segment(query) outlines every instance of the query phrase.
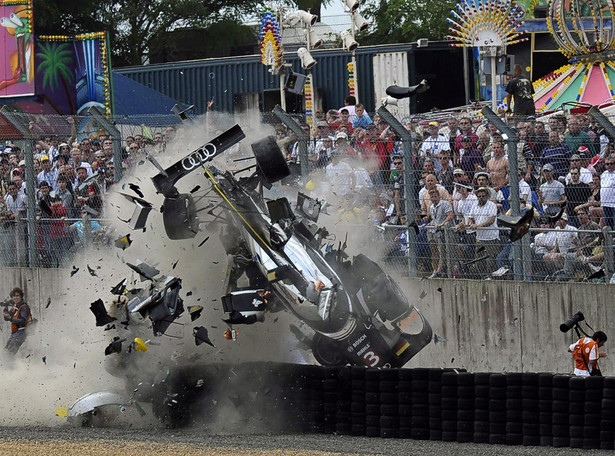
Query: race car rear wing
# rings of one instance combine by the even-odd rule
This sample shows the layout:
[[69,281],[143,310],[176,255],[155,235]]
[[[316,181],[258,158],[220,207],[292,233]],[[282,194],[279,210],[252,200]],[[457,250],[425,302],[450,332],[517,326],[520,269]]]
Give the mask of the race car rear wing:
[[245,134],[239,125],[235,125],[220,135],[176,162],[165,170],[152,178],[153,183],[157,191],[165,196],[173,196],[178,192],[174,184],[180,179],[194,170],[201,167],[205,163],[210,161],[215,157],[245,138]]

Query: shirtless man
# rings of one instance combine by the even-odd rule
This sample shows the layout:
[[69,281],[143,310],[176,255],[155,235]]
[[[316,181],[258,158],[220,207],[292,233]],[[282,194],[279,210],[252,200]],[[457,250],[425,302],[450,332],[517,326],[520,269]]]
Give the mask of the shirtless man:
[[504,187],[508,186],[509,180],[508,176],[509,170],[509,165],[508,160],[504,155],[504,145],[500,142],[493,142],[492,148],[494,156],[487,163],[486,167],[491,176],[493,187],[496,192]]

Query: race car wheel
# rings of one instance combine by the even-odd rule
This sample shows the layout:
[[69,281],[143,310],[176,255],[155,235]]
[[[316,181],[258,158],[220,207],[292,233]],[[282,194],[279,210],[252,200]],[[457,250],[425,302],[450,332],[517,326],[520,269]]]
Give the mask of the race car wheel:
[[335,346],[335,342],[328,338],[319,334],[316,334],[313,339],[312,344],[312,351],[315,358],[318,363],[324,366],[342,366],[346,364],[346,360],[339,355],[339,349]]
[[277,144],[276,140],[273,136],[269,136],[251,145],[258,167],[261,176],[270,184],[272,184],[290,175],[290,171],[284,155]]

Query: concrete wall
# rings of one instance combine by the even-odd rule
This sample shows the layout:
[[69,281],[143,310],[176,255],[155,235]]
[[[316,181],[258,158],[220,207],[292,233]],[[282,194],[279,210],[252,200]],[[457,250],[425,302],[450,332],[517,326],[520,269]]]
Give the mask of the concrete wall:
[[[615,344],[615,319],[610,319],[615,287],[607,284],[457,280],[437,279],[432,280],[400,279],[399,283],[410,301],[419,308],[432,325],[435,334],[447,339],[445,343],[429,344],[406,367],[462,367],[472,371],[512,372],[517,371],[572,372],[572,361],[566,347],[576,339],[574,331],[564,334],[559,331],[559,325],[580,309],[594,330],[604,330],[611,339],[604,347],[607,352],[615,352],[609,348]],[[23,287],[35,317],[44,322],[45,312],[51,312],[61,302],[53,302],[49,309],[45,309],[49,296],[65,297],[71,302],[79,292],[78,282],[69,290],[58,290],[59,277],[68,277],[71,270],[41,269],[24,269],[3,269],[0,284],[0,298],[5,298],[14,286]],[[604,375],[615,375],[615,356],[601,360],[600,365]]]
[[[447,338],[447,342],[433,344],[427,347],[408,363],[407,367],[462,367],[472,371],[572,372],[573,367],[571,355],[567,351],[568,346],[578,338],[573,330],[565,334],[560,332],[559,325],[580,309],[594,330],[603,330],[611,338],[603,349],[608,353],[615,342],[615,322],[609,318],[613,304],[614,287],[607,284],[454,280],[430,280],[404,279],[399,282],[411,302],[417,306],[431,323],[435,334]],[[604,375],[615,375],[615,359],[607,357],[599,363]],[[586,329],[590,336],[593,331]]]

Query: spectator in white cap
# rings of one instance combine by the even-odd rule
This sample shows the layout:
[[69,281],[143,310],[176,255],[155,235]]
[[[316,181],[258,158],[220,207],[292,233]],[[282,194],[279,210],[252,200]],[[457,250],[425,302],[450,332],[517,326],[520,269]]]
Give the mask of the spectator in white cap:
[[[578,168],[580,173],[580,181],[584,183],[589,185],[592,181],[593,177],[593,173],[587,168],[582,166],[582,158],[578,153],[571,156],[570,161],[570,169],[574,168]],[[569,184],[571,180],[571,174],[569,171],[565,178],[565,183]],[[587,150],[584,146],[580,147]]]
[[545,181],[540,187],[538,191],[539,201],[546,215],[553,215],[557,214],[562,206],[566,204],[565,188],[563,184],[553,178],[554,167],[549,162],[543,166],[543,174]]

